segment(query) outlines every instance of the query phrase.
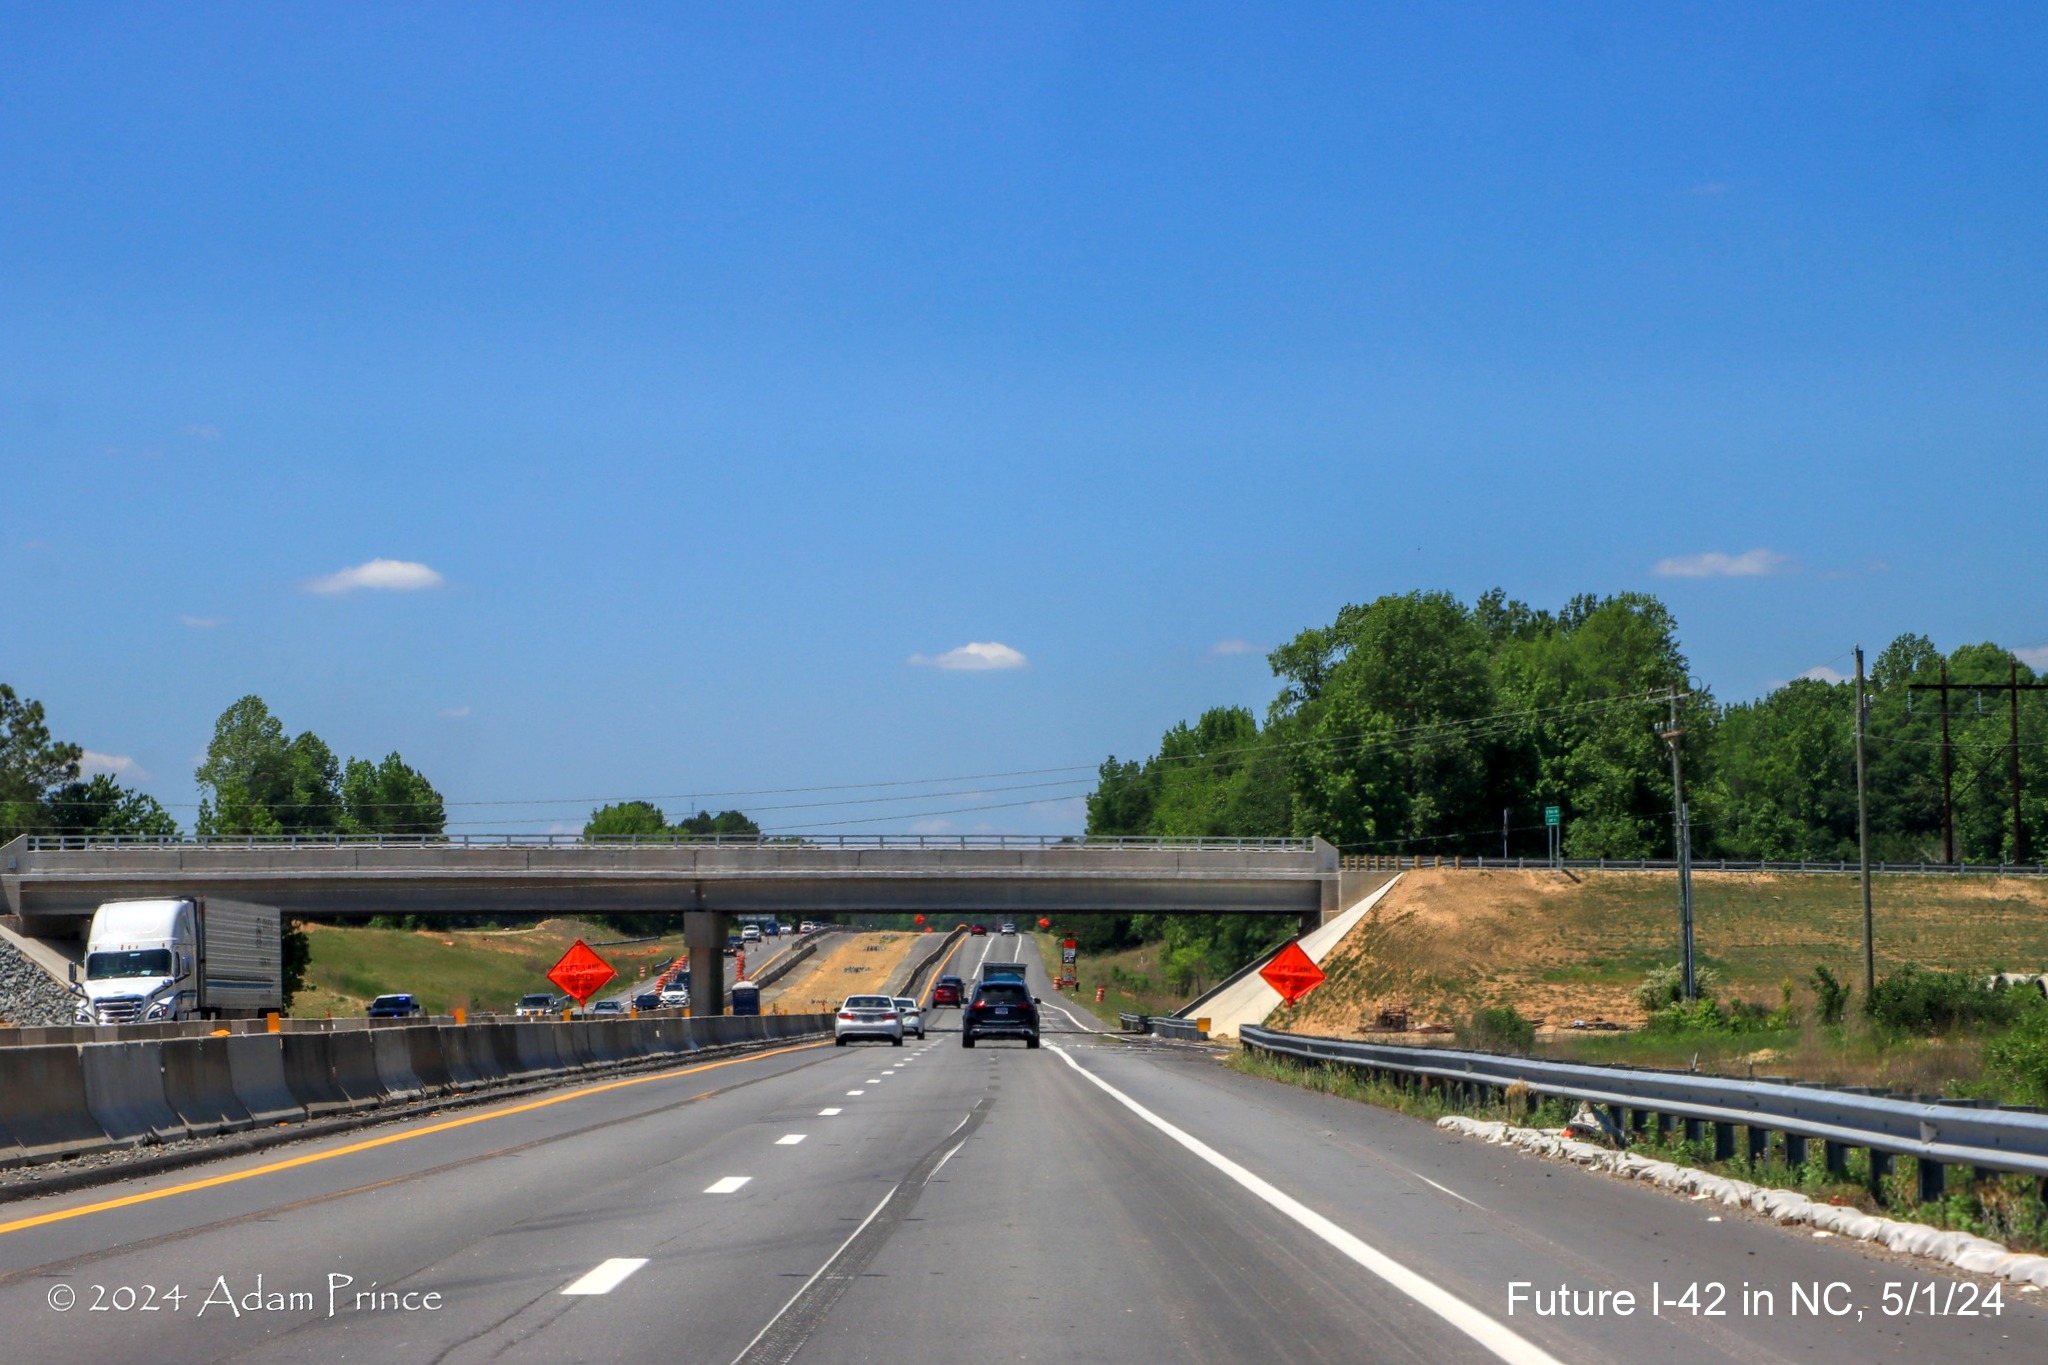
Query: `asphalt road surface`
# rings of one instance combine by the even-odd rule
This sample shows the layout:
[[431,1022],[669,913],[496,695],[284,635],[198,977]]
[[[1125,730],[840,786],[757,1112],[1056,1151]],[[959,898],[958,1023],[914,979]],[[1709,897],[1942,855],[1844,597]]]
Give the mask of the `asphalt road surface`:
[[[798,1047],[575,1087],[46,1200],[0,1205],[0,1311],[7,1361],[534,1361],[802,1362],[811,1365],[912,1361],[1305,1362],[1512,1360],[2042,1360],[2048,1349],[2041,1297],[2005,1288],[1997,1316],[1981,1302],[1987,1284],[1445,1134],[1402,1116],[1229,1072],[1205,1049],[1113,1039],[1085,1028],[1037,977],[1050,1025],[1042,1050],[993,1041],[962,1049],[953,1010],[937,1011],[924,1044]],[[963,942],[954,962],[961,973],[1021,945],[996,935]],[[1584,1316],[1538,1315],[1560,1283],[1577,1292]],[[1885,1314],[1887,1282],[1912,1297],[1908,1316]],[[1819,1293],[1825,1307],[1795,1312],[1794,1285]]]

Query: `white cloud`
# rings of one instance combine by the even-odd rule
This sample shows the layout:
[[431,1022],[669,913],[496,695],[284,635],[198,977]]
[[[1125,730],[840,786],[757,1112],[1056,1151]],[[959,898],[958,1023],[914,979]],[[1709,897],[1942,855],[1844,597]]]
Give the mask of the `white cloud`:
[[121,755],[109,755],[87,749],[82,753],[80,761],[81,775],[89,775],[101,773],[130,780],[147,780],[149,775],[132,757]]
[[2036,670],[2048,669],[2048,644],[2040,647],[2013,650],[2019,661]]
[[444,718],[465,718],[471,714],[472,708],[467,704],[459,706],[440,709],[437,714]]
[[414,591],[442,586],[445,581],[440,573],[421,563],[379,558],[307,581],[305,590],[316,594],[335,595],[362,589],[385,591]]
[[225,623],[226,618],[216,617],[206,617],[182,614],[178,618],[183,625],[198,629],[209,629],[217,627]]
[[1212,645],[1209,652],[1215,656],[1233,656],[1249,654],[1255,652],[1255,646],[1246,641],[1234,639],[1225,639]]
[[1820,665],[1809,669],[1799,675],[1799,679],[1818,681],[1830,684],[1839,684],[1849,681],[1849,676],[1827,665]]
[[1719,551],[1666,558],[1657,562],[1652,571],[1658,576],[1695,578],[1764,576],[1781,572],[1790,567],[1791,557],[1760,547],[1734,556]]
[[915,653],[907,660],[910,664],[962,671],[1010,670],[1028,667],[1028,659],[1023,653],[1004,644],[993,642],[973,642],[933,657]]

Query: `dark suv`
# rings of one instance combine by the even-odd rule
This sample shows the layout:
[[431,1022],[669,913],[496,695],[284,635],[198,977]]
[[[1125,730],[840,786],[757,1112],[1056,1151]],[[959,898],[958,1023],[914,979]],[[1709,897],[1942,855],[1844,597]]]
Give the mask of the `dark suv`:
[[962,1005],[964,982],[960,977],[952,975],[941,975],[934,985],[931,1003],[933,1007],[944,1006],[958,1007]]
[[1022,981],[1005,978],[984,982],[975,988],[971,1004],[962,1013],[963,1047],[973,1048],[978,1037],[1023,1039],[1028,1048],[1038,1048],[1040,1043],[1040,1023],[1036,1000]]

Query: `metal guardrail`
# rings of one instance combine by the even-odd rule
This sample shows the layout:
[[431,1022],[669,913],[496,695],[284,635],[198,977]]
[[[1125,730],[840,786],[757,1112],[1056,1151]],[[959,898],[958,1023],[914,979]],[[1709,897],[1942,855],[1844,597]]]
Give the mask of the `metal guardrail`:
[[1210,1036],[1200,1025],[1203,1021],[1150,1015],[1147,1019],[1147,1032],[1155,1036],[1184,1041],[1207,1042]]
[[1142,1014],[1125,1013],[1119,1013],[1119,1020],[1121,1031],[1141,1034],[1148,1032],[1149,1016]]
[[[1507,858],[1455,855],[1343,855],[1338,859],[1341,871],[1395,871],[1434,868],[1513,870],[1538,870],[1675,871],[1679,864],[1673,859],[1581,859]],[[1860,871],[1860,864],[1846,861],[1695,859],[1690,864],[1693,871],[1853,874]],[[2048,875],[2048,864],[1872,862],[1872,873],[2035,876]]]
[[589,839],[577,834],[445,834],[441,835],[335,834],[169,837],[125,835],[29,835],[27,847],[32,852],[72,852],[111,849],[182,847],[506,847],[654,847],[677,846],[873,848],[1057,848],[1228,849],[1295,853],[1313,850],[1312,839],[1118,836],[1002,835],[794,835],[620,836]]
[[1665,1131],[1674,1119],[1684,1122],[1686,1138],[1698,1139],[1711,1124],[1717,1158],[1734,1156],[1736,1127],[1747,1128],[1750,1156],[1766,1152],[1770,1133],[1786,1134],[1788,1163],[1803,1164],[1808,1142],[1823,1141],[1829,1170],[1845,1171],[1847,1150],[1868,1150],[1872,1182],[1888,1171],[1894,1155],[1916,1159],[1922,1200],[1941,1198],[1948,1165],[2048,1177],[2048,1113],[1981,1102],[1879,1095],[1777,1078],[1754,1080],[1443,1049],[1364,1043],[1245,1026],[1238,1035],[1246,1047],[1305,1060],[1356,1067],[1375,1075],[1407,1079],[1495,1097],[1517,1082],[1538,1093],[1600,1105],[1620,1132]]

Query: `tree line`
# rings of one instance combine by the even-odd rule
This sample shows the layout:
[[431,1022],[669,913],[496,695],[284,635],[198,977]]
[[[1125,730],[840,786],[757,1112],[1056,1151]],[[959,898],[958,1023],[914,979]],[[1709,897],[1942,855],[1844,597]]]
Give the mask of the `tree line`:
[[[1852,860],[1857,856],[1854,684],[1825,677],[1798,678],[1755,700],[1723,705],[1693,676],[1669,608],[1650,595],[1577,596],[1555,611],[1534,608],[1494,589],[1469,605],[1444,592],[1411,592],[1344,607],[1330,624],[1306,629],[1267,656],[1279,686],[1262,719],[1243,707],[1220,707],[1168,729],[1149,758],[1104,760],[1087,806],[1089,834],[1238,837],[1319,835],[1348,853],[1502,855],[1532,857],[1547,852],[1544,807],[1559,807],[1565,857],[1669,858],[1675,851],[1669,732],[1674,688],[1696,858]],[[1957,687],[1948,707],[1957,858],[1973,862],[2013,861],[2019,853],[2010,800],[2011,719],[2004,684],[2036,677],[2010,650],[1985,642],[1942,653],[1925,636],[1904,634],[1877,653],[1869,671],[1868,789],[1873,858],[1938,862],[1943,850],[1939,696],[1911,689],[1946,676]],[[1235,965],[1254,949],[1229,940],[1255,930],[1259,921],[1105,917],[1093,932],[1104,946],[1158,938],[1190,964]],[[2019,693],[2020,818],[2031,859],[2048,858],[2048,697]]]

